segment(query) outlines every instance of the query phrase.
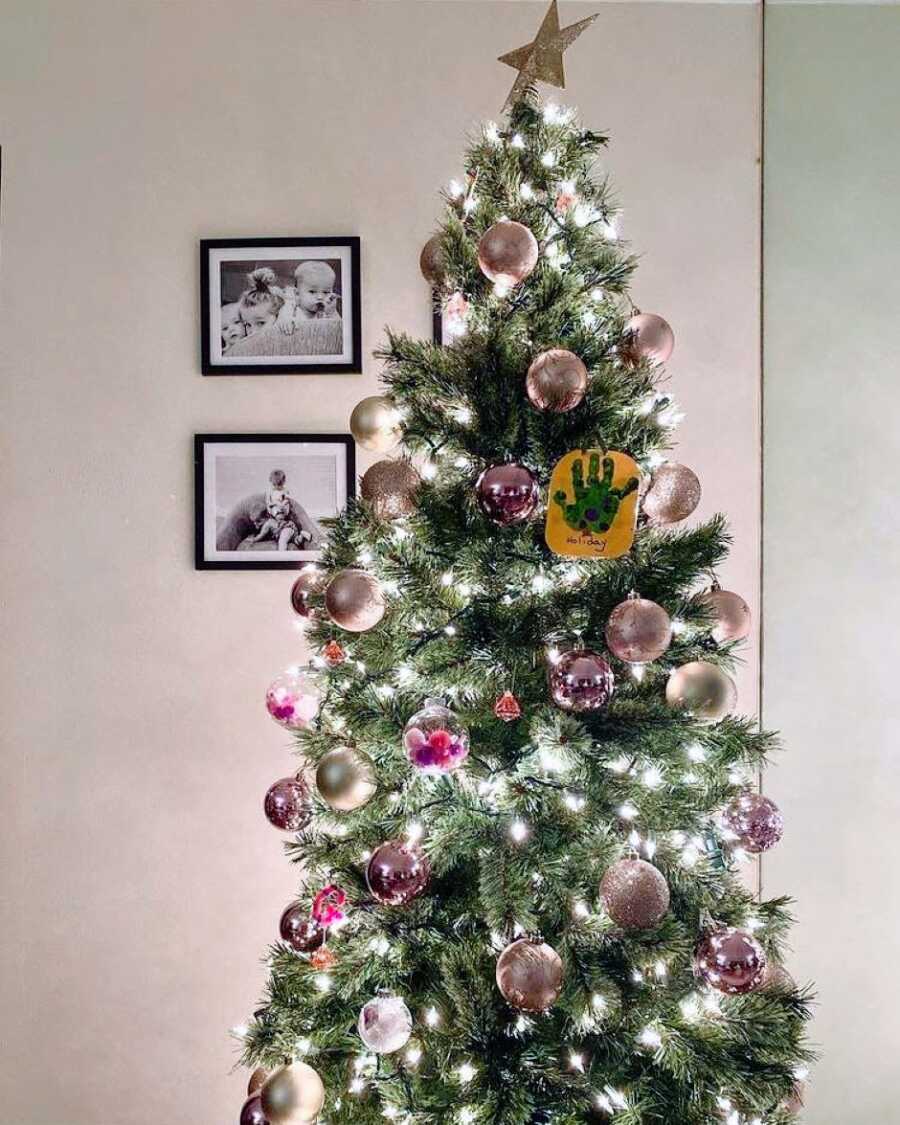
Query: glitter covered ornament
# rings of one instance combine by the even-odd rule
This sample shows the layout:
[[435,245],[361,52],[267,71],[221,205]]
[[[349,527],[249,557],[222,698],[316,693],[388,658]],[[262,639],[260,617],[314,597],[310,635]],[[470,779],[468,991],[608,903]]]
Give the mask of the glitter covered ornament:
[[240,1125],[271,1125],[262,1109],[261,1097],[259,1093],[253,1093],[247,1099],[242,1108],[240,1116]]
[[391,1054],[402,1048],[409,1040],[412,1030],[412,1017],[408,1007],[400,997],[381,992],[379,995],[365,1004],[360,1013],[357,1026],[360,1037],[367,1048],[378,1054]]
[[497,718],[508,723],[518,720],[521,716],[522,710],[518,700],[511,691],[505,690],[497,700],[494,705],[494,713]]
[[325,1102],[325,1089],[321,1077],[311,1066],[299,1060],[276,1070],[261,1089],[261,1101],[263,1112],[272,1125],[311,1125],[316,1119]]
[[323,799],[334,811],[349,812],[361,807],[369,801],[376,791],[375,769],[371,760],[364,754],[348,747],[339,747],[325,754],[318,764],[315,778],[316,788]]
[[302,617],[310,617],[315,615],[310,603],[311,597],[321,591],[326,577],[325,573],[317,567],[309,566],[302,569],[293,584],[291,591],[291,603],[295,612]]
[[298,953],[309,953],[318,948],[324,943],[326,936],[326,928],[314,918],[310,916],[309,911],[301,904],[295,903],[286,908],[280,919],[279,930],[281,938]]
[[538,410],[554,413],[568,412],[578,406],[583,399],[587,388],[588,374],[586,366],[578,356],[566,349],[554,348],[539,354],[529,367],[526,378],[526,391],[531,404]]
[[409,461],[402,459],[380,461],[371,466],[361,478],[360,491],[362,498],[370,504],[375,515],[381,520],[391,520],[411,514],[416,508],[416,494],[421,482],[419,474]]
[[655,602],[632,595],[613,610],[608,620],[605,633],[607,645],[612,653],[619,659],[632,664],[643,664],[657,659],[665,653],[671,643],[672,635],[671,621],[666,611]]
[[520,1011],[531,1012],[542,1012],[550,1008],[558,998],[562,988],[563,976],[563,964],[559,955],[551,946],[536,939],[522,938],[509,945],[499,957],[496,969],[497,986],[507,1002]]
[[349,568],[340,571],[330,580],[325,592],[325,604],[329,616],[334,623],[351,632],[365,632],[375,627],[381,620],[385,611],[385,598],[377,579],[362,569]]
[[254,1069],[248,1082],[247,1092],[248,1097],[258,1092],[270,1075],[270,1071],[266,1068],[261,1066]]
[[483,471],[476,482],[476,492],[479,505],[486,516],[499,526],[508,526],[524,521],[532,515],[538,504],[540,494],[537,478],[526,467],[513,463],[493,465]]
[[762,982],[766,966],[766,956],[760,944],[747,932],[735,928],[723,927],[709,932],[703,936],[695,951],[694,966],[695,974],[711,987],[723,993],[735,995],[754,991]]
[[301,776],[283,778],[275,782],[268,790],[264,799],[264,812],[266,817],[273,826],[283,831],[297,832],[302,830],[311,820],[313,813],[312,802],[309,787]]
[[539,250],[537,241],[529,228],[518,222],[504,219],[491,226],[480,239],[478,247],[478,261],[482,272],[490,280],[506,289],[516,286],[533,271],[537,263]]
[[321,654],[323,659],[329,668],[337,667],[345,661],[346,657],[345,651],[339,642],[333,639],[324,646]]
[[670,900],[670,894],[667,882],[659,870],[652,864],[640,859],[622,859],[608,868],[601,881],[600,892],[609,917],[620,927],[631,930],[646,930],[656,927],[668,911]]
[[437,700],[426,700],[425,707],[413,715],[406,724],[403,735],[403,744],[409,760],[414,766],[424,772],[442,773],[454,770],[468,757],[468,734],[453,712]]
[[784,830],[784,823],[782,815],[776,804],[768,798],[758,793],[748,791],[733,798],[724,811],[721,818],[723,828],[735,837],[735,842],[748,853],[759,854],[772,848],[781,840]]
[[649,487],[642,501],[642,511],[651,524],[662,526],[670,525],[688,518],[698,506],[701,496],[701,485],[695,473],[686,466],[673,462],[666,462],[653,473]]
[[317,715],[324,695],[321,683],[316,673],[306,669],[289,669],[272,681],[267,690],[265,700],[267,709],[271,717],[282,726],[294,730],[302,730],[311,726]]
[[749,635],[752,622],[751,611],[745,600],[738,594],[718,588],[714,588],[701,597],[700,601],[708,610],[713,619],[712,636],[717,645],[743,639]]
[[564,710],[578,712],[596,710],[606,705],[612,697],[614,689],[614,676],[609,663],[597,653],[587,649],[574,649],[563,653],[549,669],[549,678],[551,693],[554,703]]
[[620,347],[620,353],[630,362],[636,364],[644,360],[659,364],[667,362],[673,352],[675,340],[673,331],[668,323],[659,315],[642,313],[632,316],[627,322],[624,329],[625,338]]
[[400,416],[392,401],[385,396],[376,395],[364,398],[353,409],[349,422],[351,433],[356,441],[362,448],[371,452],[384,453],[395,447],[401,439]]
[[424,891],[431,878],[431,866],[422,849],[411,841],[395,840],[384,843],[376,849],[367,866],[366,875],[367,884],[372,894],[380,904],[393,906],[405,905]]
[[666,687],[666,702],[670,707],[689,711],[695,718],[709,722],[718,721],[734,709],[737,701],[736,687],[730,677],[716,666],[704,661],[695,661],[678,667],[669,677]]
[[444,261],[442,249],[442,238],[441,234],[435,234],[428,239],[421,252],[419,263],[422,275],[426,282],[434,289],[442,288],[445,277]]

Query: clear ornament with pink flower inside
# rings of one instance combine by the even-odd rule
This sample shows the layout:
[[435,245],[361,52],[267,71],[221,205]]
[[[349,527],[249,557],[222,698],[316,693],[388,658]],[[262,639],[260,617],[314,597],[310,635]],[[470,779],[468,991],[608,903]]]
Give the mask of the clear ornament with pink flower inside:
[[301,668],[290,668],[273,680],[266,692],[266,707],[271,717],[282,726],[292,730],[302,730],[308,728],[316,718],[324,696],[324,692],[320,677],[313,671]]
[[453,712],[438,699],[428,699],[422,709],[411,717],[404,730],[403,743],[408,759],[417,769],[431,773],[444,773],[456,770],[469,754],[468,733]]

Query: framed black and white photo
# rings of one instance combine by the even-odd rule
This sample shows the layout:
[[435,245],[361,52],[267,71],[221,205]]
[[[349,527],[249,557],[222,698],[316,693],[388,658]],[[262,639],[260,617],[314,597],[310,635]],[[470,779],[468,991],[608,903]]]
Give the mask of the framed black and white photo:
[[350,434],[200,434],[195,436],[195,564],[197,569],[294,569],[321,556],[326,523],[339,515],[355,492],[355,444]]
[[360,239],[353,237],[257,239],[210,239],[201,241],[201,292],[202,370],[204,375],[352,373],[361,371]]

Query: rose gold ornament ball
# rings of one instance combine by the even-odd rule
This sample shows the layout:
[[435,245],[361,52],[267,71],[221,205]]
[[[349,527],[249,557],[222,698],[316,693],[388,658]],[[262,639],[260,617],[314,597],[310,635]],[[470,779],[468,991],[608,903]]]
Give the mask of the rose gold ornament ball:
[[645,359],[655,363],[666,363],[673,352],[675,339],[673,331],[668,323],[661,317],[655,314],[641,314],[633,315],[627,322],[624,329],[626,338],[621,350],[630,362],[635,363]]
[[445,277],[444,264],[440,234],[435,234],[425,243],[420,256],[420,269],[425,281],[435,289],[439,288],[443,285]]
[[291,601],[294,611],[299,615],[305,617],[313,616],[314,612],[310,604],[310,598],[321,590],[326,576],[324,572],[315,566],[307,566],[300,571],[291,589]]
[[671,707],[690,711],[695,718],[710,722],[718,721],[734,709],[737,701],[736,687],[730,677],[716,666],[704,661],[694,661],[678,667],[670,676],[666,686],[666,702]]
[[641,859],[623,859],[609,867],[601,880],[600,891],[606,909],[612,920],[623,929],[645,930],[655,927],[668,912],[670,901],[669,887],[664,877],[655,866]]
[[578,406],[583,399],[587,388],[588,374],[586,366],[578,356],[566,349],[554,348],[539,354],[530,365],[526,378],[526,391],[531,404],[538,410],[555,413],[567,412]]
[[378,461],[368,469],[361,479],[360,488],[362,498],[370,503],[375,513],[380,519],[389,520],[399,518],[414,512],[416,504],[416,493],[421,483],[420,475],[408,460],[400,459]]
[[497,284],[510,288],[520,283],[534,270],[538,259],[538,244],[531,230],[522,224],[511,220],[500,220],[488,229],[480,239],[478,249],[479,266],[487,278]]
[[712,637],[719,644],[725,643],[746,638],[750,632],[752,620],[750,608],[741,596],[733,592],[714,588],[701,599],[712,615],[714,622]]
[[538,940],[522,938],[507,946],[497,961],[496,982],[501,993],[510,1004],[519,1010],[529,1012],[543,1012],[553,1005],[561,992],[563,979],[563,964],[559,955],[551,946]]
[[365,632],[376,626],[383,617],[385,610],[385,599],[378,581],[371,575],[361,569],[349,568],[337,573],[330,581],[325,592],[325,605],[329,616],[334,623],[351,632]]
[[652,524],[667,525],[679,522],[689,517],[698,506],[701,496],[701,484],[695,473],[686,466],[673,462],[667,462],[659,467],[652,475],[650,486],[642,501],[642,509],[646,517]]
[[261,1104],[267,1120],[273,1125],[308,1125],[315,1121],[325,1102],[325,1089],[320,1075],[310,1065],[297,1061],[276,1070],[268,1079],[261,1089]]
[[613,609],[606,626],[606,640],[611,653],[627,663],[642,664],[658,659],[669,647],[672,637],[671,621],[666,611],[654,601],[638,597],[630,597]]
[[247,1092],[248,1096],[252,1095],[260,1090],[270,1075],[270,1071],[264,1067],[257,1067],[251,1074],[248,1084]]

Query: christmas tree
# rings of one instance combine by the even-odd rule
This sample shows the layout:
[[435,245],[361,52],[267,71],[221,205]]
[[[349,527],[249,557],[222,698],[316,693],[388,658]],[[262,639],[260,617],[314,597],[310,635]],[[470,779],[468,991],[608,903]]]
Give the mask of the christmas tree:
[[444,221],[421,257],[445,320],[443,346],[390,332],[383,353],[386,393],[359,403],[350,424],[362,447],[390,453],[365,473],[360,494],[332,528],[321,567],[302,571],[293,590],[294,608],[308,619],[314,667],[280,677],[267,696],[272,715],[295,731],[302,771],[273,785],[265,801],[270,821],[294,834],[286,849],[302,872],[302,890],[282,919],[264,1001],[243,1036],[243,1062],[256,1069],[242,1123],[377,1122],[517,1125],[611,1121],[620,1124],[788,1123],[799,1113],[809,999],[781,966],[789,919],[786,900],[758,901],[740,880],[740,861],[778,843],[782,817],[754,784],[777,739],[739,716],[729,670],[750,627],[746,603],[714,581],[730,542],[724,518],[684,526],[700,497],[695,475],[667,457],[678,415],[670,393],[659,389],[674,336],[662,317],[637,312],[627,296],[635,261],[618,239],[609,189],[591,170],[607,139],[526,89],[502,125],[486,124],[467,149],[464,180],[447,191]]

